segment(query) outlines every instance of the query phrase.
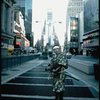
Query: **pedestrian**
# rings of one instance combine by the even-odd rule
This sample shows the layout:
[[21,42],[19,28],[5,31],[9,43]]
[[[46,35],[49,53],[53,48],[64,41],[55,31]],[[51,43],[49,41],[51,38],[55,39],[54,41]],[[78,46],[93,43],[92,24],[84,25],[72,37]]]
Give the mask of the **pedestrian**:
[[77,50],[73,49],[74,54],[76,57],[76,51]]
[[65,75],[66,76],[64,72],[64,69],[68,68],[68,64],[66,58],[67,60],[66,54],[62,52],[61,53],[61,49],[60,46],[54,46],[53,49],[53,56],[51,60],[49,65],[47,66],[49,66],[48,69],[50,73],[50,77],[53,81],[53,90],[55,93],[55,100],[63,100],[63,92],[65,89],[64,83],[65,79]]

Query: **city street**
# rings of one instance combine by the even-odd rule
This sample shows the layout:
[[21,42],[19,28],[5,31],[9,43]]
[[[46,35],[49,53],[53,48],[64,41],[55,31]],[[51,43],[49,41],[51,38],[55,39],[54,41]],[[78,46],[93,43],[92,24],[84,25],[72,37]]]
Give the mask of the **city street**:
[[[38,60],[38,59],[34,61],[33,60],[26,62],[24,66],[24,64],[22,65],[27,69],[23,69],[27,71],[21,71],[21,73],[15,77],[13,74],[13,78],[8,81],[5,81],[1,86],[1,92],[2,100],[54,100],[54,94],[52,90],[52,80],[50,79],[48,79],[48,72],[45,71],[45,69],[47,66],[49,62],[49,58],[48,60]],[[78,77],[80,76],[74,76],[76,75],[72,72],[71,74],[71,70],[72,71],[76,72],[71,68],[69,66],[68,70],[71,76],[74,75],[73,77],[76,77],[80,80],[76,80],[70,77],[66,77],[65,86],[66,87],[64,93],[64,100],[94,100],[98,100],[99,94],[98,94],[99,92],[90,85],[88,85],[83,81]],[[18,71],[16,70],[14,72],[16,75]],[[21,69],[20,67],[19,71]],[[19,68],[18,66],[17,69]],[[29,67],[31,68],[28,68]]]
[[[100,78],[99,75],[100,71],[99,54],[100,49],[99,42],[99,0],[0,0],[1,8],[1,34],[0,38],[1,50],[1,85],[0,90],[1,96],[0,100],[57,100],[61,99],[66,100],[99,100],[99,82]],[[53,80],[50,76],[49,69],[45,69],[49,66],[51,66],[50,71],[54,72],[53,73]]]

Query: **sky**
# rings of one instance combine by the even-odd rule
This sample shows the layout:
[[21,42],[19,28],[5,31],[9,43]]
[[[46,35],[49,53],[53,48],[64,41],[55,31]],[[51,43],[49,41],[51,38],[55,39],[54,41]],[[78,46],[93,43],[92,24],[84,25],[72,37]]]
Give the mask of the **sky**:
[[[34,45],[39,38],[40,40],[40,38],[42,31],[45,19],[47,19],[47,12],[49,9],[52,10],[53,16],[53,24],[55,28],[55,31],[57,35],[61,46],[65,45],[64,44],[65,35],[66,29],[66,14],[67,10],[66,12],[67,6],[67,1],[69,0],[31,0],[33,1],[32,4],[32,11],[33,9],[32,16],[32,32],[34,32]],[[62,22],[63,23],[58,23],[58,22]],[[35,22],[38,21],[38,23]]]

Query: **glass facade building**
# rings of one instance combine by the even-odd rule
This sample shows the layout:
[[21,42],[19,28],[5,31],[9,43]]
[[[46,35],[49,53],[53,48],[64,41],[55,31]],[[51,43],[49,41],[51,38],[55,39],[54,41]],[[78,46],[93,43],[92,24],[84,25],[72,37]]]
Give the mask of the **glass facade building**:
[[[79,18],[79,14],[80,14],[80,12],[82,12],[83,11],[83,0],[70,0],[68,2],[67,12],[66,13],[67,15],[66,15],[66,35],[65,35],[65,41],[67,42],[64,45],[66,45],[66,47],[65,47],[66,49],[69,48],[69,43],[72,49],[72,45],[77,46],[73,48],[77,48],[78,45],[78,48],[79,48],[79,45],[78,44],[79,44],[79,35],[78,36],[77,38],[78,38],[77,40],[77,43],[76,42],[75,43],[74,42],[71,42],[72,40],[74,40],[72,34],[74,32],[75,33],[75,30],[70,29],[70,25],[71,23],[70,23],[70,20],[71,22],[74,20],[75,21],[77,18]],[[69,40],[69,38],[71,39]],[[79,34],[79,31],[78,34]],[[69,23],[70,23],[70,24]],[[70,30],[70,31],[69,30]],[[69,36],[70,35],[70,36]],[[71,36],[72,36],[72,37]],[[71,41],[70,40],[71,40]],[[70,42],[71,42],[71,43]]]
[[84,7],[84,33],[83,37],[84,35],[83,40],[83,47],[86,51],[86,54],[89,55],[96,57],[98,57],[99,53],[99,0],[87,0],[86,2],[85,0]]
[[30,42],[31,43],[30,46],[33,46],[33,40],[32,27],[32,0],[16,0],[16,6],[18,6],[19,7],[21,12],[22,12],[24,20],[25,29],[26,35],[26,37]]
[[78,51],[79,41],[79,31],[78,22],[78,18],[74,17],[70,17],[70,51],[73,55],[73,50],[74,48],[78,55]]
[[[97,0],[87,0],[84,4],[84,34],[88,34],[86,33],[95,29],[98,29],[99,27],[99,23],[98,25],[99,21],[99,14],[98,16],[99,10],[99,1]],[[87,9],[88,9],[88,10],[87,11]]]

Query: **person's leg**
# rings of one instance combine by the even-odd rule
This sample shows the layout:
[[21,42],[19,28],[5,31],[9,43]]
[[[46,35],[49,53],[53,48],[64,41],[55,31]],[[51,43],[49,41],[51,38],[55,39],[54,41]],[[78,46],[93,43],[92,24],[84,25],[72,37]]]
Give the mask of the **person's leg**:
[[63,100],[63,91],[56,93],[57,95],[56,94],[56,99],[54,100]]
[[55,92],[55,100],[58,100],[58,94],[59,93]]
[[60,100],[63,100],[63,92],[62,90],[59,94],[59,96]]

